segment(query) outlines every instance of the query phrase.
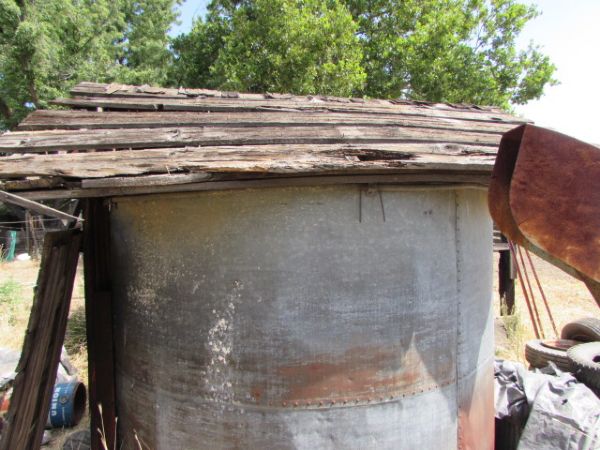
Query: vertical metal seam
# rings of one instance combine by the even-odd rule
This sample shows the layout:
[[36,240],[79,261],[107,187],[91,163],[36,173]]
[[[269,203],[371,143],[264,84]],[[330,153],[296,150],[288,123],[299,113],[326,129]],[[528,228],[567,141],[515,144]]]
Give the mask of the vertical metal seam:
[[460,216],[459,191],[454,189],[454,201],[455,211],[454,215],[455,247],[456,273],[456,317],[456,335],[456,404],[457,436],[457,446],[459,450],[463,448],[461,437],[462,435],[460,415],[460,392],[461,394],[460,379],[461,343],[462,339],[461,332],[461,261],[462,255],[461,250],[460,227]]

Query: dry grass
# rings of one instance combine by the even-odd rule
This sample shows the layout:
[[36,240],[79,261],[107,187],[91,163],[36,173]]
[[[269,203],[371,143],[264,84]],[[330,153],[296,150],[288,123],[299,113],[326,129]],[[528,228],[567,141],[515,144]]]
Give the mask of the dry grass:
[[[33,297],[33,290],[37,280],[39,261],[28,261],[0,262],[0,346],[21,350],[29,318]],[[65,346],[70,354],[71,361],[78,371],[81,379],[87,380],[87,354],[85,344],[85,325],[83,279],[81,260],[78,269],[72,298]],[[7,297],[11,297],[10,301],[2,301],[2,292],[6,292]]]
[[[559,335],[562,327],[571,321],[585,317],[600,317],[600,309],[583,283],[533,254],[532,259],[549,304],[549,308],[556,324]],[[512,316],[506,316],[501,319],[508,335],[508,342],[497,348],[497,355],[502,358],[525,362],[524,353],[524,346],[526,341],[535,338],[532,324],[523,294],[522,286],[518,280],[516,288],[516,314]],[[530,270],[529,275],[546,338],[551,339],[561,336],[555,336],[545,307]],[[494,308],[499,316],[499,298],[497,292],[497,270],[498,256],[496,253],[495,263]]]
[[[16,350],[21,350],[28,323],[33,297],[33,289],[36,284],[39,266],[39,261],[28,261],[0,262],[0,346],[6,347]],[[87,384],[87,356],[85,334],[85,322],[82,265],[80,260],[74,288],[69,317],[69,321],[65,343],[71,362],[78,371],[78,377]],[[85,417],[77,427],[70,429],[52,431],[53,438],[50,446],[44,447],[53,450],[62,449],[64,441],[69,434],[76,430],[89,428],[89,420]]]

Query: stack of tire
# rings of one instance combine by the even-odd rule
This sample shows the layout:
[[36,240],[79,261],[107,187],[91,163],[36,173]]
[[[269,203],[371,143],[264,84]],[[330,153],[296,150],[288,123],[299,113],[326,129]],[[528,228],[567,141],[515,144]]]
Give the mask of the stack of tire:
[[600,396],[600,319],[592,318],[584,318],[569,323],[562,328],[561,339],[555,340],[532,340],[527,342],[525,355],[532,368],[545,368],[549,362],[553,362],[560,369],[567,372],[572,372],[578,380],[584,383]]

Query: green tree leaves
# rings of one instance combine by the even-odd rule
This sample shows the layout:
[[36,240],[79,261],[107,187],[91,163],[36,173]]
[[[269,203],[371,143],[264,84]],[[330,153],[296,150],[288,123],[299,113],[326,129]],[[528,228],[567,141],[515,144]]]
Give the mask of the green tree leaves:
[[546,84],[553,82],[554,65],[534,46],[523,52],[517,52],[515,41],[524,25],[537,15],[537,9],[509,0],[350,0],[346,3],[358,25],[364,48],[364,62],[368,75],[365,95],[379,97],[402,97],[435,101],[460,102],[497,105],[506,108],[512,103],[522,103],[541,95]]
[[516,49],[516,39],[526,23],[538,14],[536,9],[513,0],[211,0],[205,20],[197,20],[189,33],[170,40],[167,33],[176,16],[173,8],[182,0],[0,0],[0,128],[12,126],[34,107],[45,107],[48,100],[64,94],[75,83],[82,80],[215,88],[245,91],[401,98],[497,105],[506,108],[541,96],[546,85],[553,83],[554,65],[533,43],[524,52]]
[[259,92],[292,92],[300,94],[333,94],[349,96],[362,90],[366,75],[361,65],[362,51],[357,34],[357,27],[347,9],[337,0],[257,0],[244,2],[211,2],[207,22],[198,21],[189,35],[180,37],[173,46],[178,53],[178,59],[174,73],[180,76],[174,80],[182,85],[218,87],[225,89]]
[[172,61],[167,32],[176,17],[173,7],[177,0],[0,0],[0,128],[10,127],[19,121],[34,107],[45,107],[48,100],[64,94],[72,85],[82,80],[145,83],[166,82],[168,68]]
[[366,76],[361,65],[362,51],[355,33],[357,28],[346,8],[337,1],[305,0],[300,2],[293,0],[258,0],[239,8],[231,16],[231,31],[223,38],[224,46],[210,70],[224,89],[247,90],[258,92],[293,92],[301,94],[334,94],[348,96],[361,90]]
[[391,98],[402,98],[498,105],[504,108],[539,97],[545,85],[553,83],[554,66],[534,45],[523,51],[516,51],[516,39],[526,23],[538,14],[535,8],[509,0],[214,0],[209,4],[207,21],[197,21],[191,34],[179,37],[175,46],[177,60],[172,80],[175,84],[255,91],[282,91]]

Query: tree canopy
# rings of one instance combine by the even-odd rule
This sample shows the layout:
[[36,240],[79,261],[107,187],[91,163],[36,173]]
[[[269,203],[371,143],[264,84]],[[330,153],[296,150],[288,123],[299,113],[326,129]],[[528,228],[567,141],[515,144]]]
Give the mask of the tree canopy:
[[542,95],[544,86],[553,82],[554,65],[533,45],[523,52],[516,49],[516,39],[527,22],[539,14],[534,6],[526,6],[513,0],[347,0],[347,5],[359,27],[364,53],[364,64],[368,77],[363,94],[376,97],[405,97],[425,100],[497,105],[505,108],[511,104],[521,104]]
[[73,84],[82,80],[111,81],[116,80],[135,83],[165,83],[167,79],[167,70],[172,61],[167,31],[176,18],[173,8],[177,0],[0,0],[0,126],[10,126],[17,122],[32,108],[45,107],[48,100],[63,94]]
[[[300,94],[311,94],[318,93],[348,96],[362,90],[366,76],[362,66],[362,50],[357,34],[358,28],[347,8],[337,0],[256,0],[233,7],[213,2],[206,22],[198,22],[190,34],[181,38],[175,47],[184,66],[180,82],[190,86],[210,85],[226,89],[259,92],[292,92]],[[194,61],[190,68],[189,61]]]
[[539,13],[534,7],[521,4],[518,0],[211,0],[206,18],[196,20],[190,32],[171,39],[167,33],[177,17],[175,8],[182,0],[0,0],[0,127],[12,126],[32,108],[45,106],[49,99],[62,95],[75,83],[82,80],[215,88],[230,90],[399,98],[498,105],[504,108],[538,98],[553,80],[554,66],[533,43],[527,50],[517,50],[516,40],[526,23]]

